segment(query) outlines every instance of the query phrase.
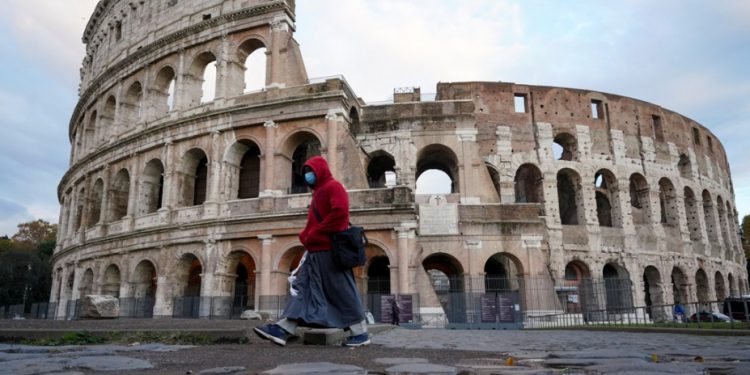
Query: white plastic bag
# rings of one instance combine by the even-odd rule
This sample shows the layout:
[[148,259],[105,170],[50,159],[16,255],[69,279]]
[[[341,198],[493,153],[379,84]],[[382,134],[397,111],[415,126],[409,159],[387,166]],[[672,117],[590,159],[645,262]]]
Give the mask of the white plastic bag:
[[298,291],[294,288],[294,282],[296,279],[296,275],[302,266],[306,259],[308,253],[305,251],[297,267],[292,272],[288,279],[290,286],[290,293],[291,295],[296,297],[298,295]]

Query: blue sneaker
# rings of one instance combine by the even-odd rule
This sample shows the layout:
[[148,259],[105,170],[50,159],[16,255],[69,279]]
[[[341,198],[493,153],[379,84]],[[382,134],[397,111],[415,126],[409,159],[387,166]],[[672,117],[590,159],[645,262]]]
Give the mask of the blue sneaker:
[[364,346],[370,344],[371,342],[369,338],[369,335],[366,331],[365,333],[358,335],[351,336],[347,337],[345,341],[341,344],[344,346],[353,347]]
[[260,326],[254,328],[254,331],[260,338],[269,340],[276,344],[281,346],[285,346],[287,340],[291,335],[288,333],[277,324],[269,324]]

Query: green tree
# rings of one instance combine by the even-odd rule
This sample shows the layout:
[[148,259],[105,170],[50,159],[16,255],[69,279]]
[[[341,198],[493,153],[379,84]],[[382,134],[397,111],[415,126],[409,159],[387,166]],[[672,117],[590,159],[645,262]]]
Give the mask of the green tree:
[[48,300],[51,284],[51,261],[52,253],[56,245],[55,241],[57,226],[41,220],[18,224],[18,232],[10,238],[0,238],[0,306],[15,305],[24,303],[28,306],[35,302],[44,302]]
[[44,220],[41,219],[19,224],[17,233],[11,239],[19,246],[26,249],[35,249],[42,243],[56,240],[57,230],[57,224],[51,224]]

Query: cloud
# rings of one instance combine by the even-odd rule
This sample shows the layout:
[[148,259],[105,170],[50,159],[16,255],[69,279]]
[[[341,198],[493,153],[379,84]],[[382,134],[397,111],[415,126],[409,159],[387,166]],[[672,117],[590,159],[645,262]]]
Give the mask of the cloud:
[[0,236],[8,235],[9,237],[16,233],[18,224],[32,219],[33,217],[26,209],[26,208],[21,205],[3,198],[0,198]]

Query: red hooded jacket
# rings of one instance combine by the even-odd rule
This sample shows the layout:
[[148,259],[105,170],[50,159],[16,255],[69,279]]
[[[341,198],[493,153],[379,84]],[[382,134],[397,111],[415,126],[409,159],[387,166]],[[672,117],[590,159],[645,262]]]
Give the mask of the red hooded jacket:
[[[349,225],[349,205],[348,194],[342,184],[333,178],[326,160],[322,157],[316,156],[307,161],[304,165],[311,168],[316,176],[316,182],[313,187],[312,203],[308,209],[307,222],[305,227],[299,235],[299,239],[306,249],[311,252],[331,250],[331,234],[347,229]],[[314,205],[323,221],[318,220],[312,209]]]

